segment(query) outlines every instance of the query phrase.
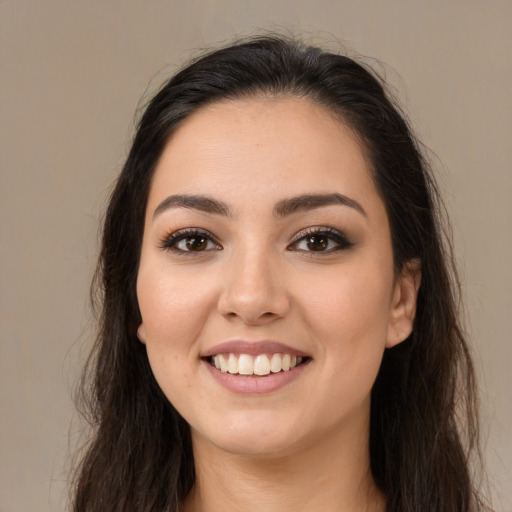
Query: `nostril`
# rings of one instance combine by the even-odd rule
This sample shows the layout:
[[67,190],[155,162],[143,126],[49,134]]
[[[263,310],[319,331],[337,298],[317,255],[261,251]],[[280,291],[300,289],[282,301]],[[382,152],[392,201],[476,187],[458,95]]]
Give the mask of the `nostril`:
[[242,283],[237,282],[236,285],[226,286],[226,289],[219,298],[218,307],[219,312],[229,321],[241,321],[247,324],[258,324],[271,322],[286,315],[289,309],[289,300],[286,294],[282,288],[257,287],[253,284],[252,286],[242,286]]

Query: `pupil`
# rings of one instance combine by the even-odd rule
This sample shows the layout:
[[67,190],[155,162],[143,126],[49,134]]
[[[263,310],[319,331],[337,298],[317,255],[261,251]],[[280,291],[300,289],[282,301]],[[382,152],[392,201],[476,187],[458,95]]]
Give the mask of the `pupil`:
[[316,236],[313,236],[309,237],[307,244],[309,249],[313,251],[321,251],[326,249],[328,245],[328,241],[327,237],[315,235]]
[[196,237],[191,237],[187,238],[186,243],[187,248],[192,251],[200,251],[205,249],[207,244],[207,240],[206,237],[202,236],[194,236]]

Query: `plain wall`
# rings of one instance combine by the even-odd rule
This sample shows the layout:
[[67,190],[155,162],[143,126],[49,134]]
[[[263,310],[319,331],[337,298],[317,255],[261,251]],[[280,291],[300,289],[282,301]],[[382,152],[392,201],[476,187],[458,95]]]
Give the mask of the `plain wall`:
[[198,48],[231,39],[235,35],[252,33],[259,27],[305,31],[314,35],[313,41],[339,39],[351,50],[383,60],[388,66],[386,72],[422,141],[440,158],[436,165],[454,228],[455,248],[460,262],[469,319],[468,328],[476,353],[484,407],[484,436],[489,436],[485,449],[497,510],[512,510],[512,369],[512,233],[511,180],[512,2],[506,0],[371,1],[367,0],[234,0],[116,1],[0,0],[1,321],[0,370],[0,512],[64,511],[71,449],[77,441],[79,428],[71,394],[92,337],[87,295],[97,252],[97,227],[107,190],[122,165],[133,130],[133,118],[141,96],[154,89]]

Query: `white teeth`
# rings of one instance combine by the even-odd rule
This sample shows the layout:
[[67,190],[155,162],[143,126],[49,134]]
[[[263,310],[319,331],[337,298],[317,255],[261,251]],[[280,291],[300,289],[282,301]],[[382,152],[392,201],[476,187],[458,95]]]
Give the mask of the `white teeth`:
[[265,355],[260,355],[255,358],[254,363],[254,374],[259,375],[268,375],[270,372],[270,362],[267,356]]
[[239,356],[238,365],[238,373],[242,375],[252,375],[254,369],[253,360],[251,356],[246,354],[242,354]]
[[273,355],[270,362],[270,369],[272,373],[276,373],[281,371],[282,367],[282,360],[280,354],[273,354]]
[[238,361],[234,354],[230,354],[229,356],[228,363],[227,362],[228,367],[227,371],[231,374],[237,374],[238,372]]
[[282,371],[288,371],[303,362],[303,358],[299,356],[292,356],[289,354],[282,354],[274,353],[270,359],[266,354],[260,354],[255,357],[247,354],[241,354],[237,357],[234,353],[230,353],[229,356],[221,354],[216,355],[212,357],[212,364],[218,369],[224,373],[229,372],[230,374],[251,375],[256,375],[263,376]]
[[[217,360],[218,358],[219,362],[221,371],[225,373],[228,371],[228,364],[226,360],[222,354],[220,354],[213,359]],[[216,366],[217,368],[217,364],[216,362]]]

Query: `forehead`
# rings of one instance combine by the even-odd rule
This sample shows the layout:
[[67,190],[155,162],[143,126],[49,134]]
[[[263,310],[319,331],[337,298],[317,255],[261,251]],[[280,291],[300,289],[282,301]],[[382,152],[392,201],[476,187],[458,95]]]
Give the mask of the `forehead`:
[[262,97],[219,102],[202,108],[187,118],[170,138],[157,165],[150,190],[149,207],[171,193],[193,193],[219,195],[236,202],[246,194],[254,198],[278,200],[283,196],[316,192],[324,193],[335,191],[362,197],[375,192],[364,150],[353,131],[325,107],[305,98],[289,97],[270,98]]

